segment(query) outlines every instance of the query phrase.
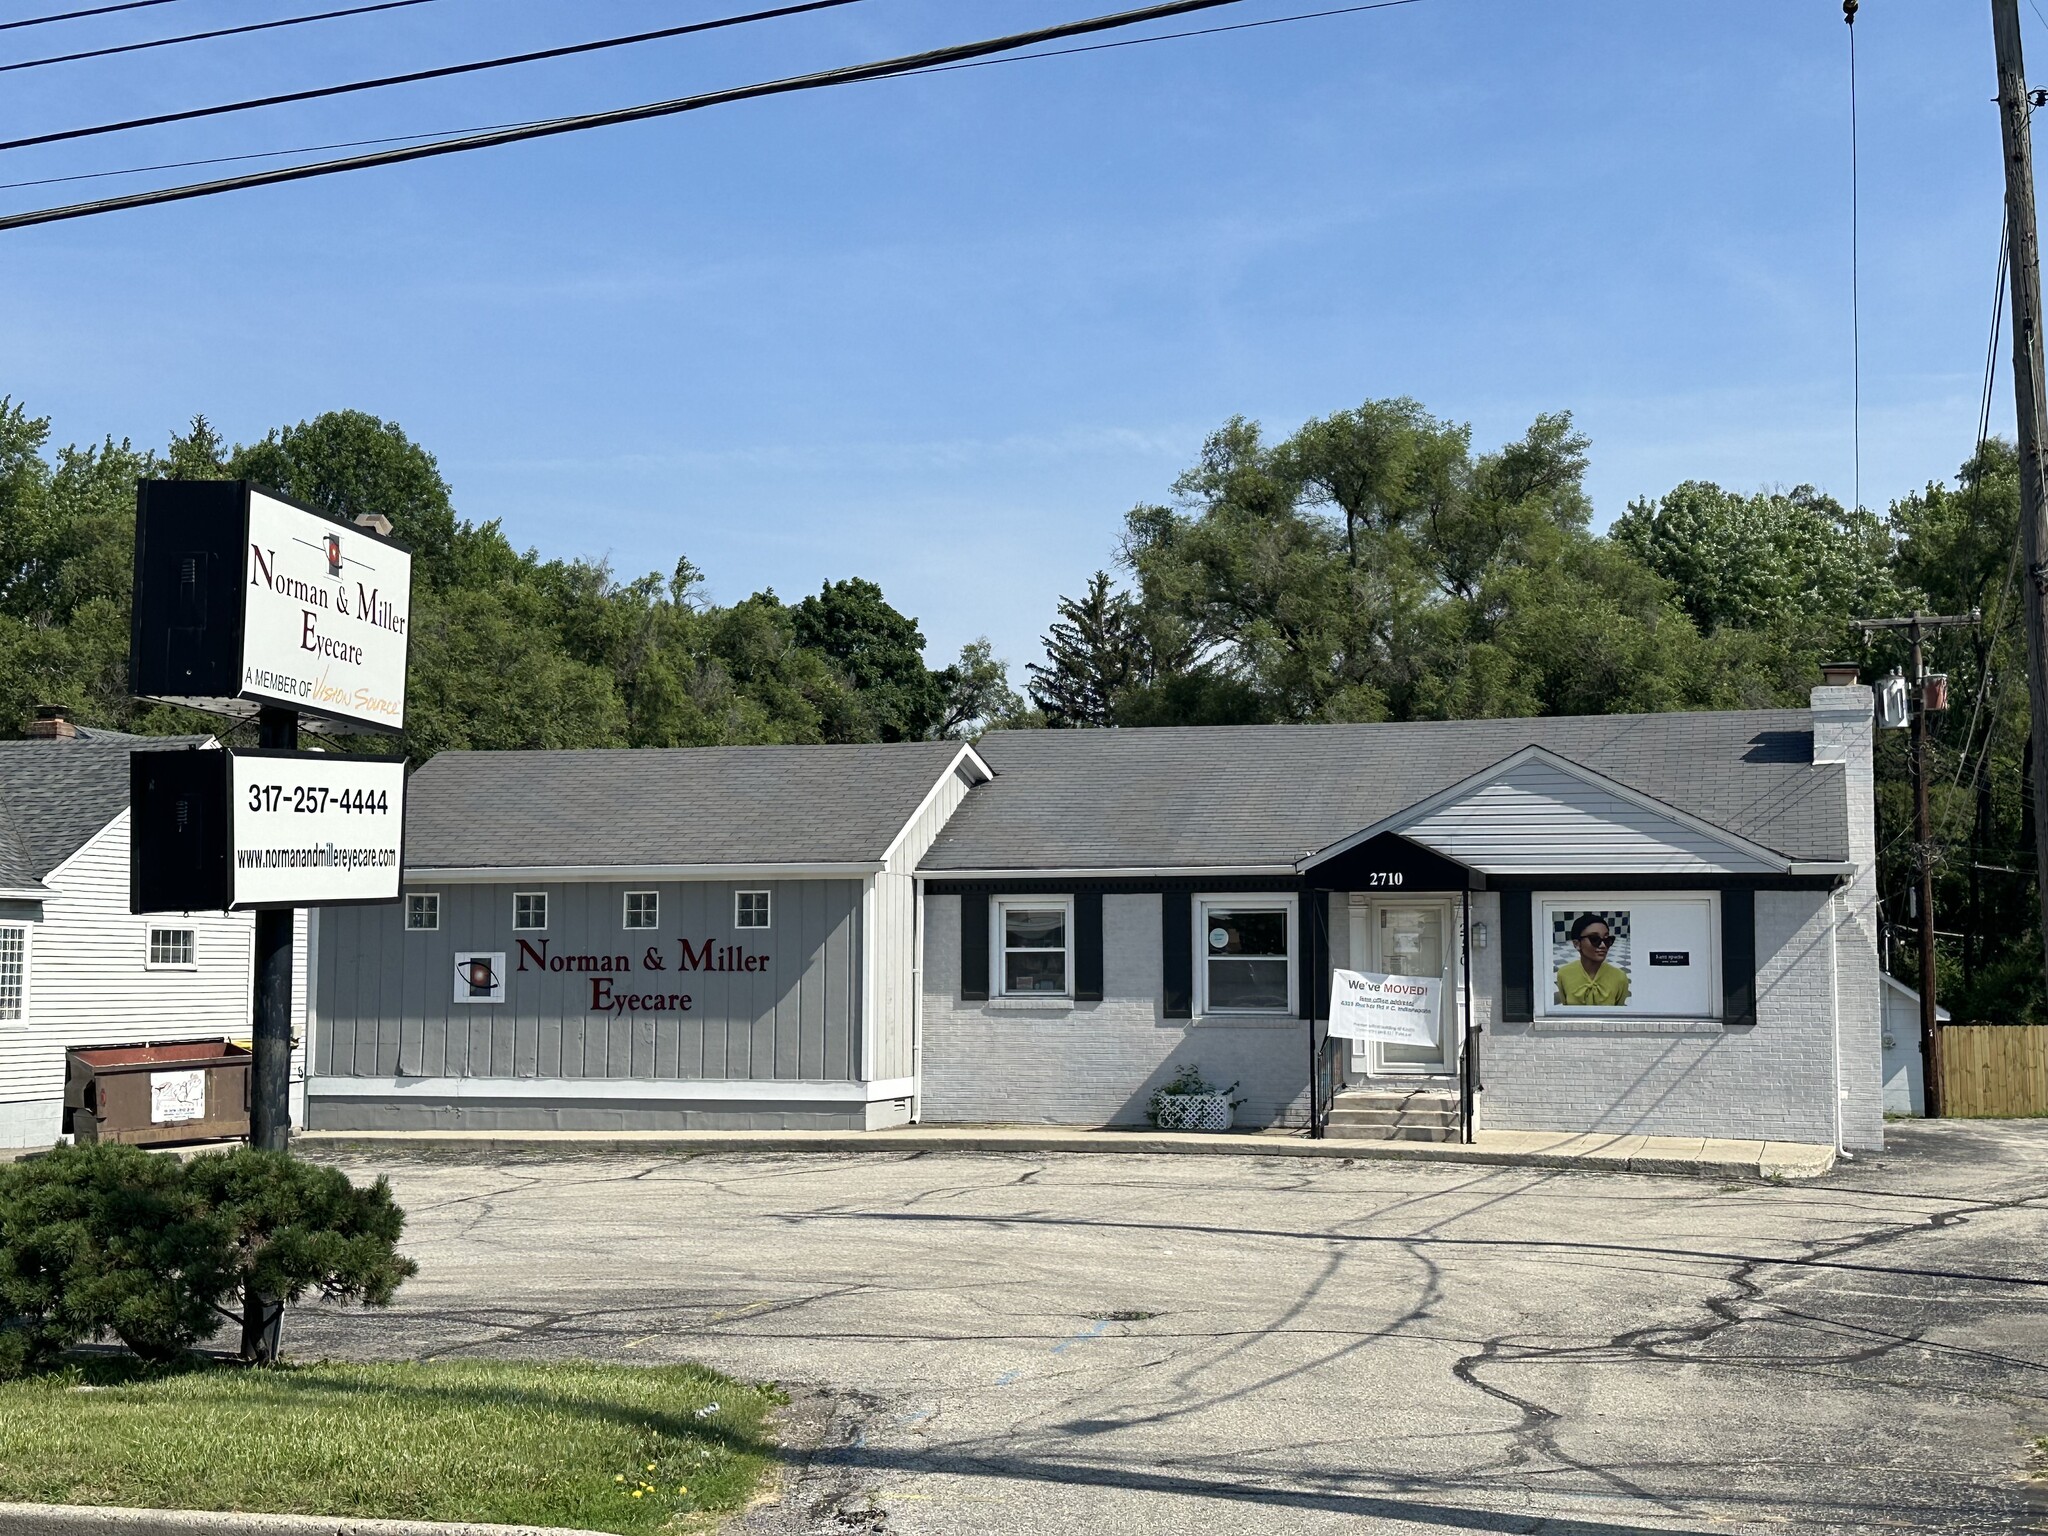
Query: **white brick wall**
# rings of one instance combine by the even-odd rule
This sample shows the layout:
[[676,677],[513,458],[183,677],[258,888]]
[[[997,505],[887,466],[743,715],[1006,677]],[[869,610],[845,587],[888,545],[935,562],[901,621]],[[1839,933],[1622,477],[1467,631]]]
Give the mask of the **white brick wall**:
[[1106,895],[1103,901],[1104,999],[1063,1010],[1017,1010],[961,1001],[959,994],[959,897],[929,896],[925,942],[925,1007],[922,1114],[927,1123],[1051,1123],[1094,1126],[1145,1124],[1149,1095],[1189,1062],[1220,1086],[1239,1081],[1239,1125],[1305,1124],[1309,1026],[1297,1019],[1253,1026],[1162,1018],[1161,901],[1157,895]]

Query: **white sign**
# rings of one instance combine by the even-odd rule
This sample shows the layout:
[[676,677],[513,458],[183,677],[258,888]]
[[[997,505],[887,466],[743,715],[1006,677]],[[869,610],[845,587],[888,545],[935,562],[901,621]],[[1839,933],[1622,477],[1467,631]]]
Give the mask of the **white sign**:
[[506,952],[457,952],[454,958],[454,1001],[458,1003],[486,1004],[504,1002],[505,996]]
[[403,727],[411,588],[411,554],[364,532],[253,491],[249,495],[240,681],[243,696],[392,731]]
[[1376,974],[1334,969],[1328,1032],[1332,1036],[1404,1045],[1431,1046],[1438,1044],[1441,978]]
[[231,754],[228,797],[231,824],[230,873],[233,908],[391,901],[399,897],[406,764],[398,758],[368,758],[332,753],[236,752]]
[[206,1097],[206,1072],[202,1069],[150,1073],[151,1119],[153,1123],[173,1123],[200,1120],[205,1117]]

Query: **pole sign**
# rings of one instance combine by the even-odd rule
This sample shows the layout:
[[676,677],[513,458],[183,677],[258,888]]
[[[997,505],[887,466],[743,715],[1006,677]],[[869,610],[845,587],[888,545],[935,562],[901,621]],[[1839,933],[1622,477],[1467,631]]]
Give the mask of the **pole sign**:
[[139,486],[131,665],[136,696],[244,717],[267,705],[317,717],[329,731],[395,732],[403,728],[411,595],[411,555],[403,546],[370,530],[347,524],[243,481],[153,481]]
[[1433,1046],[1438,1043],[1442,980],[1436,977],[1412,977],[1334,969],[1328,1030],[1330,1036],[1402,1045]]
[[131,910],[136,912],[264,909],[391,902],[400,896],[406,765],[402,759],[277,750],[186,749],[131,754]]

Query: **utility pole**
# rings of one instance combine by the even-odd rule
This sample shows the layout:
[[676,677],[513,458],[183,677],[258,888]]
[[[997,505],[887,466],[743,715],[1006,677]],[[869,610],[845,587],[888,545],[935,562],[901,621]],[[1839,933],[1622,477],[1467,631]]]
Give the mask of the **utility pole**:
[[1976,625],[1982,619],[1978,611],[1963,615],[1913,615],[1907,618],[1856,620],[1854,626],[1868,634],[1881,630],[1906,630],[1910,643],[1911,761],[1914,801],[1914,830],[1917,894],[1920,1028],[1925,1116],[1936,1119],[1941,1113],[1941,1042],[1937,1019],[1933,874],[1933,845],[1929,792],[1928,709],[1924,648],[1926,630]]
[[2044,441],[2048,441],[2044,376],[2041,283],[2029,120],[2036,101],[2026,84],[2017,0],[1991,0],[2005,167],[2015,391],[2020,466],[2021,536],[2027,580],[2024,585],[2032,754],[2029,791],[2033,813],[2037,889],[2041,898],[2044,983],[2048,983],[2048,628],[2044,628],[2044,581],[2048,581],[2048,512],[2044,512]]

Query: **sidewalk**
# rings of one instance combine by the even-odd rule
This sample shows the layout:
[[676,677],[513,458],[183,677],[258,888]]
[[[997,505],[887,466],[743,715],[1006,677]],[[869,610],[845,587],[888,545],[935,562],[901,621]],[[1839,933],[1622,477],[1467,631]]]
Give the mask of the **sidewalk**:
[[1324,1139],[1311,1141],[1299,1132],[1208,1134],[1047,1127],[919,1126],[879,1131],[650,1131],[605,1133],[572,1131],[304,1131],[293,1136],[294,1147],[310,1152],[418,1150],[711,1153],[752,1152],[889,1153],[944,1151],[1018,1153],[1097,1153],[1266,1156],[1466,1163],[1737,1178],[1808,1179],[1828,1173],[1836,1159],[1835,1149],[1826,1145],[1703,1138],[1517,1131],[1480,1131],[1475,1144]]

